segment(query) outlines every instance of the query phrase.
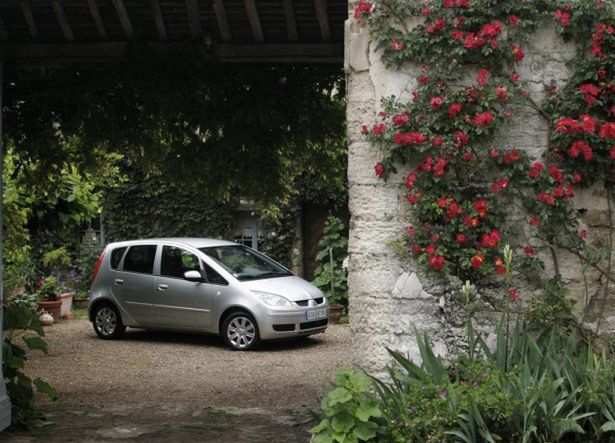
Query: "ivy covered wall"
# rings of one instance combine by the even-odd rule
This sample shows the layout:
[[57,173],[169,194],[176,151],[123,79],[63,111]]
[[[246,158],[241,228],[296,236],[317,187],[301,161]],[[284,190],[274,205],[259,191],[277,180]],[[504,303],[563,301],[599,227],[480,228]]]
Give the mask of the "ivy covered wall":
[[103,199],[103,210],[106,241],[117,241],[142,238],[183,236],[188,237],[228,237],[232,228],[232,210],[237,205],[234,201],[224,202],[216,195],[201,187],[175,183],[163,174],[158,175],[152,172],[137,158],[129,156],[123,159],[120,167],[121,181],[105,191]]

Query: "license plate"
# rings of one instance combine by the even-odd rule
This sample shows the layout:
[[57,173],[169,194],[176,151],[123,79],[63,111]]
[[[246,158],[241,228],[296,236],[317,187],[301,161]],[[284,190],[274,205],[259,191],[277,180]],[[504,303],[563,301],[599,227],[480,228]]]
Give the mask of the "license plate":
[[305,319],[310,320],[324,318],[326,317],[326,308],[321,308],[323,309],[319,309],[305,312]]

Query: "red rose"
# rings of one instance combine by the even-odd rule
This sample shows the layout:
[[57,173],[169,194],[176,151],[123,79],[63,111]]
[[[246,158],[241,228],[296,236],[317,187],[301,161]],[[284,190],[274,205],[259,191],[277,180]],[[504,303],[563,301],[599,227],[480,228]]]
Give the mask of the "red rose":
[[432,146],[436,147],[441,146],[443,142],[442,138],[437,135],[435,135],[431,138],[431,142]]
[[420,253],[421,249],[420,245],[419,245],[415,243],[415,244],[412,245],[412,249],[415,255],[421,254]]
[[518,299],[518,290],[513,288],[514,289],[510,289],[508,293],[509,297],[512,301],[514,301]]
[[403,42],[400,42],[396,39],[398,38],[393,38],[390,42],[389,44],[391,48],[395,51],[399,51],[403,49],[405,46]]
[[466,242],[467,241],[467,237],[465,233],[457,233],[455,237],[457,242],[462,244]]
[[355,10],[354,15],[355,19],[359,20],[360,19],[368,16],[371,12],[372,8],[372,4],[368,2],[360,2]]
[[487,201],[483,199],[479,199],[473,206],[480,218],[481,217],[482,218],[486,217],[487,213]]
[[489,125],[493,122],[493,117],[490,111],[485,111],[487,112],[476,114],[475,117],[474,122],[475,126],[482,126],[483,128],[488,126]]
[[376,164],[374,169],[376,174],[379,178],[382,178],[384,174],[384,168],[381,162],[380,162]]
[[582,240],[583,239],[587,238],[587,234],[588,234],[586,230],[583,230],[579,232],[579,236]]
[[515,55],[515,61],[518,62],[522,61],[525,56],[525,54],[519,47],[515,46],[513,46],[513,52]]
[[535,252],[535,250],[530,246],[525,246],[524,251],[526,256],[530,256],[534,254]]
[[564,27],[568,26],[571,16],[568,12],[563,12],[559,9],[558,9],[555,14],[557,19],[559,20],[561,25]]
[[473,154],[470,150],[469,152],[465,152],[462,156],[462,158],[464,161],[468,161],[472,160],[473,156]]
[[473,269],[478,269],[482,266],[484,259],[482,255],[478,254],[471,258],[471,265]]
[[432,110],[438,110],[442,103],[443,103],[443,99],[439,97],[432,97],[430,101],[431,107],[432,105]]
[[513,15],[509,17],[509,24],[512,26],[514,26],[518,24],[519,22],[519,18],[517,16]]
[[462,105],[457,103],[454,103],[450,105],[447,111],[448,114],[450,118],[454,118],[460,113],[462,109]]
[[504,101],[505,99],[506,101],[508,97],[507,93],[508,89],[509,88],[505,86],[503,87],[499,87],[499,86],[495,88],[496,92],[497,98]]
[[444,267],[445,263],[445,257],[441,255],[432,255],[429,259],[429,263],[433,268],[437,270],[441,270]]
[[541,221],[540,220],[536,218],[532,218],[529,222],[530,225],[535,226],[539,226],[541,225]]
[[482,86],[484,86],[487,84],[487,80],[486,80],[489,75],[489,71],[484,69],[482,70],[480,70],[477,77],[477,83]]

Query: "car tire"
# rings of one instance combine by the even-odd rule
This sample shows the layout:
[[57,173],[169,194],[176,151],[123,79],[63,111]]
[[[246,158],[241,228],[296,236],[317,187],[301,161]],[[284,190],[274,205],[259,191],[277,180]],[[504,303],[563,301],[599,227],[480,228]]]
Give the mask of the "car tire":
[[115,306],[109,303],[103,303],[96,306],[92,317],[93,319],[92,323],[95,331],[98,336],[103,339],[109,340],[121,338],[124,335],[126,328],[123,324],[119,311]]
[[223,323],[221,334],[225,342],[231,349],[241,351],[254,350],[260,342],[260,336],[257,323],[252,315],[243,311],[239,311],[231,314],[227,317]]

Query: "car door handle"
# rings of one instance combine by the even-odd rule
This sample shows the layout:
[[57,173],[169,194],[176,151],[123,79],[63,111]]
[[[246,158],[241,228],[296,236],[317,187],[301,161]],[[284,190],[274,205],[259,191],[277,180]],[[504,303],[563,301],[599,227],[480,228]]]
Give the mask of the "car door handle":
[[115,279],[114,281],[116,285],[121,285],[125,282],[121,279]]
[[164,291],[168,289],[168,285],[166,284],[160,284],[159,283],[158,288],[160,291]]

